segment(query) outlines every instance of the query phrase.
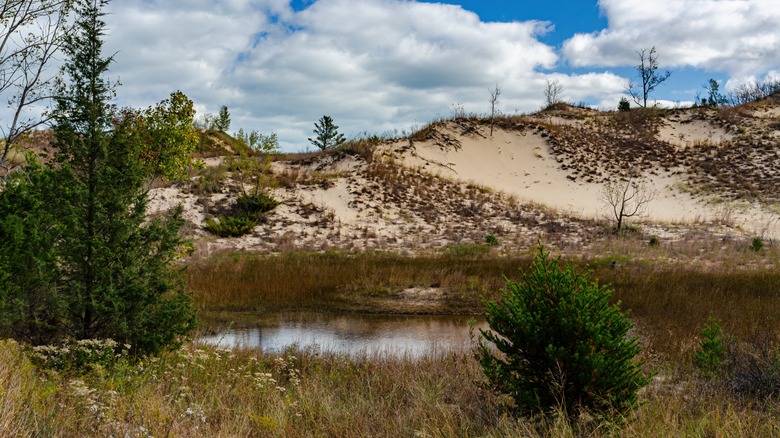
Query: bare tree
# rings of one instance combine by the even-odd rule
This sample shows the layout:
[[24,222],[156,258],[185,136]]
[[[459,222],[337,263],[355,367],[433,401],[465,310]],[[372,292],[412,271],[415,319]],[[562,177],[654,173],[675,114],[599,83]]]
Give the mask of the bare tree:
[[658,71],[658,57],[655,46],[648,49],[642,49],[636,52],[640,59],[640,63],[635,66],[641,80],[641,90],[638,85],[631,81],[626,89],[632,97],[636,104],[646,108],[648,99],[652,91],[659,85],[665,81],[670,77],[671,72],[667,71],[660,73]]
[[40,106],[51,97],[50,91],[57,74],[49,74],[47,67],[63,43],[67,26],[67,17],[73,0],[4,0],[0,6],[0,23],[2,30],[0,37],[0,95],[7,99],[9,111],[0,116],[0,130],[3,142],[0,152],[0,169],[8,170],[6,160],[11,147],[21,136],[47,121],[47,115],[29,115],[30,110]]
[[780,80],[774,79],[768,79],[763,82],[759,82],[751,81],[737,86],[729,95],[727,99],[732,105],[738,105],[764,98],[780,91]]
[[549,79],[545,81],[545,94],[546,106],[549,107],[558,103],[561,102],[563,90],[562,84],[557,80],[551,80]]
[[616,224],[616,232],[621,232],[625,218],[647,215],[648,210],[648,205],[655,197],[655,191],[644,183],[637,180],[636,171],[630,171],[628,178],[620,178],[608,181],[603,185],[601,193],[601,199],[612,211]]
[[497,108],[498,101],[502,91],[502,87],[498,84],[496,84],[495,87],[490,89],[490,135],[493,136],[494,119],[497,114],[500,114],[500,112]]

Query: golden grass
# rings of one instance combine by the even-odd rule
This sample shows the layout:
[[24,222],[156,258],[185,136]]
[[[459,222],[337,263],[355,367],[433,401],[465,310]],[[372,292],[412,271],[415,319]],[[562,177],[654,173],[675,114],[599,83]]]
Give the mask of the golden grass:
[[[444,309],[445,313],[472,313],[480,307],[479,294],[497,290],[503,285],[502,274],[512,275],[529,262],[524,259],[497,258],[490,255],[490,249],[485,245],[458,245],[446,249],[440,253],[414,257],[378,252],[351,253],[339,252],[318,253],[298,252],[266,256],[255,254],[222,254],[190,266],[186,272],[187,284],[199,309],[211,311],[251,311],[305,308],[340,310],[364,309],[366,299],[388,297],[408,287],[430,287],[445,288],[451,292],[451,300]],[[374,311],[392,312],[392,309],[378,308]]]
[[675,376],[659,379],[640,393],[640,407],[622,427],[599,424],[585,416],[569,423],[561,416],[536,419],[512,417],[506,400],[482,389],[474,383],[482,378],[479,366],[467,353],[440,353],[417,359],[376,356],[349,357],[320,352],[289,350],[279,355],[191,346],[134,364],[120,363],[114,370],[96,370],[81,376],[33,372],[25,353],[14,343],[5,342],[0,345],[0,375],[2,379],[0,413],[2,436],[67,436],[286,437],[317,436],[329,437],[378,436],[441,437],[483,436],[487,437],[662,436],[775,436],[780,430],[780,417],[777,402],[742,400],[697,379],[680,380]]
[[[596,279],[614,285],[617,295],[636,323],[648,371],[657,372],[655,380],[640,393],[640,407],[621,427],[601,424],[585,416],[569,423],[562,416],[534,419],[512,417],[507,399],[485,391],[474,383],[482,379],[478,363],[467,353],[435,352],[420,358],[381,355],[347,356],[320,351],[291,349],[277,355],[245,350],[230,351],[192,345],[134,364],[121,361],[114,369],[95,369],[83,376],[36,371],[19,345],[11,341],[0,342],[0,428],[2,436],[282,436],[417,436],[422,437],[507,436],[776,436],[780,431],[780,408],[776,398],[765,399],[730,390],[729,384],[700,380],[690,358],[697,345],[697,330],[711,313],[721,322],[725,334],[742,343],[760,335],[778,336],[780,315],[780,271],[756,268],[702,270],[671,265],[660,266],[622,254],[588,259]],[[293,253],[270,256],[251,254],[223,254],[190,266],[187,281],[201,310],[268,310],[284,308],[354,309],[412,285],[446,289],[454,299],[444,307],[457,312],[482,312],[479,295],[494,296],[503,285],[502,273],[514,278],[530,261],[527,254],[501,255],[490,249],[469,245],[414,257],[383,253]]]
[[[531,261],[527,253],[501,254],[485,245],[454,245],[438,252],[414,256],[377,252],[348,253],[344,252],[312,253],[298,252],[266,256],[254,254],[223,254],[194,264],[187,269],[187,284],[199,309],[205,314],[228,311],[266,311],[286,309],[310,309],[340,311],[365,311],[394,313],[401,302],[398,293],[412,287],[435,287],[446,292],[444,300],[418,312],[438,313],[481,314],[483,310],[480,297],[494,299],[505,285],[503,275],[516,280]],[[745,250],[740,256],[747,260],[745,265],[714,265],[708,269],[697,266],[686,267],[672,261],[664,263],[620,254],[574,262],[581,266],[588,265],[596,279],[615,287],[615,297],[637,322],[652,351],[674,359],[693,342],[698,330],[711,314],[719,320],[725,331],[741,339],[748,339],[760,333],[780,336],[780,330],[773,322],[780,320],[780,273],[773,264],[762,266],[765,256]],[[668,255],[668,249],[644,248],[647,254]]]

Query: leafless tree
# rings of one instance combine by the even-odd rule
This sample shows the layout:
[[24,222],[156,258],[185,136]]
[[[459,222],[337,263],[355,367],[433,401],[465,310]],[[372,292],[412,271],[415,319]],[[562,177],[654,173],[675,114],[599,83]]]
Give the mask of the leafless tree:
[[493,136],[494,119],[496,115],[500,114],[500,112],[497,108],[498,101],[502,91],[502,87],[498,84],[496,84],[495,87],[490,89],[490,135]]
[[551,80],[549,79],[545,81],[545,94],[546,106],[549,107],[558,103],[561,102],[563,90],[562,84],[557,80]]
[[637,178],[637,172],[631,171],[627,178],[617,178],[606,182],[601,191],[601,199],[612,211],[616,224],[616,232],[621,232],[625,218],[647,215],[648,210],[648,205],[655,197],[655,191]]
[[52,86],[56,78],[56,73],[50,73],[47,68],[64,41],[67,27],[67,17],[73,0],[4,0],[0,6],[0,23],[2,30],[0,37],[0,96],[7,100],[8,111],[0,116],[0,131],[3,143],[0,149],[0,169],[7,169],[6,160],[13,144],[24,134],[46,122],[46,115],[28,113],[33,109],[42,107],[44,101],[50,99]]
[[768,79],[763,82],[750,81],[737,86],[729,95],[728,100],[733,105],[738,105],[764,98],[780,91],[780,80],[774,79]]
[[671,72],[667,71],[662,73],[658,72],[658,57],[655,46],[648,49],[642,49],[636,52],[640,59],[640,63],[635,66],[641,80],[641,88],[632,81],[626,89],[632,97],[635,103],[640,106],[646,108],[648,99],[652,91],[659,85],[665,81],[670,77]]

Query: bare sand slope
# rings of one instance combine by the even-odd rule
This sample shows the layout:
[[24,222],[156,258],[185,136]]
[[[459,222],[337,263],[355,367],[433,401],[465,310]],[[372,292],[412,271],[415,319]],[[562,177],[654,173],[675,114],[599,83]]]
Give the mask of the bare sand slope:
[[[547,140],[539,133],[495,130],[492,137],[488,134],[461,137],[461,147],[444,149],[431,142],[415,143],[414,151],[404,156],[404,161],[408,166],[420,167],[445,177],[472,182],[517,196],[521,201],[541,204],[565,214],[571,214],[583,218],[599,218],[607,214],[608,210],[600,195],[604,185],[573,180],[551,154]],[[657,193],[650,206],[649,219],[656,221],[666,221],[681,222],[711,219],[718,211],[675,189],[678,179],[667,172],[657,175],[645,175],[646,181]]]

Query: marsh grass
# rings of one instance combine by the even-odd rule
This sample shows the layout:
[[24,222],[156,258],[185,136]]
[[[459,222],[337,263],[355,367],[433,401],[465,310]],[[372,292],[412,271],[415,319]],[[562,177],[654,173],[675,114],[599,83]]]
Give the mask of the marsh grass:
[[[430,287],[447,289],[451,294],[452,301],[444,313],[475,313],[480,306],[480,293],[490,294],[502,287],[502,274],[512,275],[528,264],[526,259],[498,258],[489,255],[490,247],[483,245],[464,246],[458,245],[437,254],[409,257],[380,252],[367,252],[355,253],[335,252],[319,253],[297,252],[266,256],[254,254],[224,254],[196,263],[189,267],[186,274],[188,287],[193,293],[195,302],[200,309],[211,311],[255,311],[300,308],[315,308],[321,310],[352,310],[356,307],[365,310],[364,301],[373,297],[387,297],[410,287]],[[377,308],[373,311],[392,313],[392,309]]]
[[[507,254],[498,252],[485,245],[456,245],[434,253],[412,256],[381,252],[338,252],[318,253],[298,252],[265,256],[254,254],[223,254],[194,264],[187,269],[187,284],[199,309],[205,313],[231,311],[266,311],[288,309],[312,309],[328,311],[364,311],[391,313],[400,301],[393,299],[404,289],[417,287],[442,289],[445,301],[420,313],[483,314],[480,297],[494,299],[505,285],[503,278],[517,279],[530,265],[530,255],[523,253]],[[592,277],[615,288],[614,298],[621,301],[639,327],[639,333],[653,352],[669,359],[688,359],[699,329],[711,315],[721,322],[724,332],[738,339],[750,339],[760,335],[780,336],[780,328],[774,323],[780,319],[780,272],[772,267],[729,266],[717,265],[713,268],[689,267],[617,254],[574,262],[595,272]],[[746,249],[740,257],[762,261],[759,256]],[[648,253],[663,251],[640,241]]]

